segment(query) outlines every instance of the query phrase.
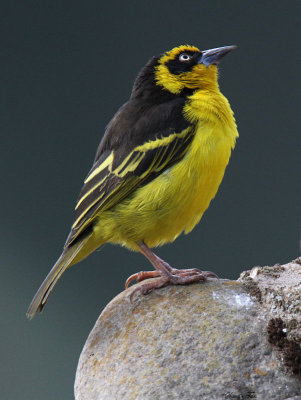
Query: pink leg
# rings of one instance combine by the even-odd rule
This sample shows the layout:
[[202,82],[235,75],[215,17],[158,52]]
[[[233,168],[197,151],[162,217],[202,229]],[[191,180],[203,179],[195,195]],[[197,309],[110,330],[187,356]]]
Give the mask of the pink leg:
[[159,278],[152,282],[148,282],[135,289],[131,294],[131,300],[136,291],[140,291],[142,294],[146,294],[155,289],[170,284],[178,284],[182,285],[200,281],[204,281],[209,277],[217,277],[217,275],[209,271],[202,271],[196,268],[179,270],[172,267],[153,253],[143,241],[138,243],[141,253],[145,255],[156,269],[157,270],[141,272],[131,275],[126,282],[126,289],[132,281],[136,279],[139,282],[149,278]]

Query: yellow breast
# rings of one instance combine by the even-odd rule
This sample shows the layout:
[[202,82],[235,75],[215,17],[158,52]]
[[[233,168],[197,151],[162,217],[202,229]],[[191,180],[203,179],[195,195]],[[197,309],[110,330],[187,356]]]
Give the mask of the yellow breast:
[[148,184],[136,190],[133,196],[123,201],[110,212],[106,212],[102,217],[101,229],[102,235],[106,240],[124,245],[135,250],[135,242],[144,240],[149,247],[154,247],[172,241],[183,231],[188,232],[198,223],[217,191],[222,179],[238,134],[232,112],[228,102],[224,96],[217,92],[216,94],[208,93],[197,93],[192,96],[184,111],[186,118],[196,124],[196,133],[189,150],[181,161],[167,170]]

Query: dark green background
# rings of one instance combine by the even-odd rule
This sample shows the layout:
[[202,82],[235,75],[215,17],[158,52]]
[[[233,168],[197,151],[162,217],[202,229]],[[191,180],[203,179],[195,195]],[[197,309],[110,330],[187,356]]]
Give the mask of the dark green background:
[[42,1],[8,1],[1,11],[1,176],[1,312],[0,399],[72,399],[74,377],[78,358],[86,338],[101,310],[123,287],[125,279],[134,272],[150,267],[141,255],[108,245],[65,274],[50,299],[44,313],[30,322],[25,317],[27,306],[41,282],[60,253],[72,220],[75,201],[106,125],[120,105],[127,100],[135,76],[150,57],[187,42],[203,49],[237,43],[238,49],[226,57],[221,66],[220,82],[223,93],[228,97],[236,115],[240,137],[218,194],[200,224],[190,235],[180,237],[176,242],[158,250],[158,254],[175,266],[198,266],[215,271],[220,277],[237,278],[242,270],[261,264],[285,263],[299,255],[300,152],[300,1],[100,1]]

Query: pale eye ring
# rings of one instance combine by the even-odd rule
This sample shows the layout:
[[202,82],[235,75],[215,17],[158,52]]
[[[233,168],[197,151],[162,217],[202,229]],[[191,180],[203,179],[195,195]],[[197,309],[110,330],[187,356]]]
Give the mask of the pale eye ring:
[[191,58],[191,56],[186,53],[182,53],[179,57],[179,60],[185,62],[189,61]]

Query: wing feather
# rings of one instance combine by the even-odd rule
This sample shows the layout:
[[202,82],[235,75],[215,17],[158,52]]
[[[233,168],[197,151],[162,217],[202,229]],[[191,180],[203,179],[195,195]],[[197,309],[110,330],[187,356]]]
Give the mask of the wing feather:
[[[74,243],[79,236],[94,222],[96,217],[103,211],[107,210],[119,203],[137,188],[148,183],[155,178],[165,170],[181,159],[185,154],[194,136],[195,127],[182,118],[174,127],[170,121],[166,121],[167,126],[165,130],[160,129],[156,134],[152,132],[148,135],[149,139],[145,138],[142,144],[140,136],[137,145],[129,144],[136,141],[129,135],[128,141],[123,146],[121,142],[117,147],[111,145],[110,150],[103,142],[101,145],[103,150],[101,154],[98,152],[96,161],[88,175],[79,196],[77,204],[75,217],[72,229],[67,239],[65,247],[67,247]],[[154,123],[151,121],[150,125],[155,129]],[[176,128],[180,128],[178,132]]]

